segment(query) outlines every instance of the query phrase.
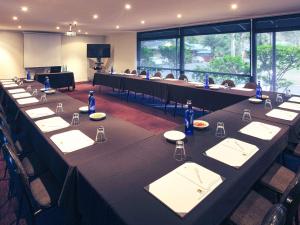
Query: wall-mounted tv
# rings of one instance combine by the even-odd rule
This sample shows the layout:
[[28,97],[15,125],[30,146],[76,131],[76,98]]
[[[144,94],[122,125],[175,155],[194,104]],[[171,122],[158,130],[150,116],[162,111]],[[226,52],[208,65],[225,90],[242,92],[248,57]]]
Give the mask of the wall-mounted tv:
[[110,44],[87,44],[87,57],[90,58],[110,58]]

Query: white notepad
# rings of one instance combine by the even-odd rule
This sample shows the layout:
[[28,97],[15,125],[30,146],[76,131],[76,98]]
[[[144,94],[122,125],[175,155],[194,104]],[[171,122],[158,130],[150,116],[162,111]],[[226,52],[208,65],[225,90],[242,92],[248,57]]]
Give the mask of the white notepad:
[[278,106],[281,108],[293,110],[300,111],[300,104],[289,102],[285,102],[280,105]]
[[6,81],[1,83],[3,84],[4,85],[17,84],[13,81]]
[[38,99],[34,97],[30,97],[30,98],[17,99],[18,104],[23,105],[28,104],[40,102],[39,101]]
[[1,79],[0,81],[1,83],[8,82],[13,82],[13,80],[11,79]]
[[300,103],[300,97],[294,96],[289,99],[288,100],[288,101]]
[[50,138],[63,153],[68,153],[90,146],[94,144],[94,140],[93,140],[79,130],[72,130],[70,131],[69,131],[54,135]]
[[11,94],[26,92],[25,89],[21,88],[16,88],[18,89],[11,89],[7,91]]
[[280,132],[281,128],[276,126],[267,124],[265,123],[254,121],[253,121],[240,130],[239,132],[244,134],[258,138],[264,140],[269,140],[273,139],[274,136],[276,136],[276,134]]
[[246,88],[238,87],[234,87],[230,89],[234,90],[247,91],[253,91],[253,89]]
[[12,97],[16,99],[29,97],[32,95],[30,93],[26,92],[24,93],[20,93],[12,94]]
[[202,201],[211,193],[222,183],[224,179],[220,175],[197,164],[192,162],[187,162],[177,168],[164,176],[155,181],[146,187],[144,188],[148,191],[164,204],[172,210],[181,217],[183,217]]
[[[40,129],[44,133],[53,131],[65,128],[70,126],[71,125],[62,118],[60,117],[52,117],[50,118],[39,120],[35,122],[36,124]],[[77,139],[73,139],[73,141],[75,140]]]
[[205,156],[206,155],[217,160],[233,167],[238,168],[240,167],[252,157],[259,149],[257,146],[232,138],[226,138],[226,139],[216,145],[205,152]]
[[293,121],[298,115],[298,113],[284,110],[278,109],[274,109],[272,110],[265,115],[267,116],[280,119],[284,120]]
[[49,108],[47,107],[39,107],[41,108],[37,108],[24,111],[28,114],[28,116],[33,119],[34,119],[46,116],[54,115],[56,113],[54,112]]
[[3,87],[8,88],[14,87],[18,87],[18,85],[16,84],[5,84],[7,85],[3,85]]

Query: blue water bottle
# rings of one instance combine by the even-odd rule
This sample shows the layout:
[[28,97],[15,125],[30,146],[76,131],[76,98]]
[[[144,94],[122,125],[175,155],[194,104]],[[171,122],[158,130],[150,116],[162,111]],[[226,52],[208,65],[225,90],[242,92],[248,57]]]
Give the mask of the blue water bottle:
[[28,69],[27,72],[26,78],[27,80],[31,80],[31,78],[30,71]]
[[149,80],[150,79],[150,75],[149,70],[147,70],[146,75],[146,79]]
[[95,104],[94,91],[90,91],[89,93],[88,104],[88,113],[89,115],[93,113],[95,113],[95,109],[96,105]]
[[45,78],[44,86],[45,90],[49,90],[50,88],[50,83],[49,78],[47,75]]
[[205,75],[205,82],[204,86],[207,90],[209,87],[209,77],[207,73]]
[[187,103],[188,107],[186,111],[185,112],[185,134],[189,136],[193,135],[193,131],[194,127],[193,126],[194,116],[194,112],[192,108],[192,104],[191,100],[188,100]]
[[256,98],[258,99],[262,99],[262,89],[260,83],[260,82],[259,80],[256,88]]

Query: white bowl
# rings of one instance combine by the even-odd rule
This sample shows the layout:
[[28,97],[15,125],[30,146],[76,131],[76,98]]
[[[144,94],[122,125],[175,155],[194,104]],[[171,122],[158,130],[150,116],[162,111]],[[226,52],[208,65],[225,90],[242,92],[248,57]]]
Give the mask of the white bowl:
[[166,139],[170,141],[176,142],[177,141],[185,139],[186,135],[182,132],[174,130],[170,130],[172,131],[168,131],[163,134]]

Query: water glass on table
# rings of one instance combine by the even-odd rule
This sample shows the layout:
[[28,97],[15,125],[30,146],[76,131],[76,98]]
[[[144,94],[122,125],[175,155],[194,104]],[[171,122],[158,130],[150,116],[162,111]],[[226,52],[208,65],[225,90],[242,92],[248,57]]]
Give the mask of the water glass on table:
[[62,103],[58,103],[56,109],[56,113],[59,114],[63,113],[63,104]]
[[271,99],[266,99],[265,102],[265,109],[270,110],[272,109],[272,104]]
[[251,112],[249,109],[244,109],[242,119],[244,122],[251,122],[252,121]]
[[71,125],[74,126],[78,126],[80,122],[79,115],[79,113],[74,113],[72,118]]
[[291,91],[290,89],[286,89],[285,96],[285,97],[290,98],[292,96]]
[[276,102],[279,103],[283,103],[283,98],[282,94],[277,94],[276,98]]
[[38,93],[37,89],[33,89],[32,94],[32,96],[37,96],[38,94]]
[[103,142],[107,141],[106,135],[105,134],[105,130],[103,126],[101,126],[97,128],[96,139],[95,137],[95,142],[99,143],[103,143]]
[[41,95],[40,102],[45,103],[47,102],[47,97],[45,93]]
[[224,122],[217,122],[217,125],[215,135],[217,138],[222,138],[226,136],[224,135],[226,135]]
[[26,89],[27,92],[32,92],[32,88],[31,85],[28,85]]
[[186,160],[186,153],[184,145],[184,142],[182,141],[176,141],[176,145],[175,149],[174,154],[173,156],[176,161],[182,161]]

